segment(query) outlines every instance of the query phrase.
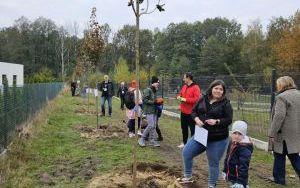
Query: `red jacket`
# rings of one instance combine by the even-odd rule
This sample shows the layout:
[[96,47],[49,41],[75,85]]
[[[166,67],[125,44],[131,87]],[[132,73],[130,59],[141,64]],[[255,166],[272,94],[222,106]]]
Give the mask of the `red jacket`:
[[192,84],[188,86],[186,83],[182,88],[180,92],[180,96],[184,98],[186,98],[186,102],[181,102],[180,107],[181,112],[185,114],[191,114],[194,106],[200,98],[201,96],[201,92],[200,88],[197,84],[193,83]]

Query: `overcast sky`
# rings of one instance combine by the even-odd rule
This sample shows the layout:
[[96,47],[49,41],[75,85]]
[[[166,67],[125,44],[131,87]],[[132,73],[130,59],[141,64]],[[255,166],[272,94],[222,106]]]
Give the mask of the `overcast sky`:
[[[263,25],[265,31],[267,25],[272,17],[280,17],[278,16],[288,17],[292,15],[298,10],[300,10],[300,0],[160,0],[165,6],[166,12],[155,12],[141,17],[141,28],[153,29],[156,27],[162,29],[172,22],[176,23],[184,21],[190,22],[201,21],[207,18],[211,18],[220,16],[230,19],[235,19],[242,24],[243,31],[246,31],[248,24],[254,20],[259,19]],[[127,7],[127,0],[39,0],[0,0],[0,27],[6,27],[11,26],[16,19],[22,16],[28,17],[31,21],[40,16],[52,19],[58,25],[65,26],[75,21],[79,24],[79,31],[85,29],[93,6],[97,7],[97,18],[100,23],[109,23],[114,32],[121,28],[125,24],[135,24],[135,18],[131,8]],[[154,7],[157,0],[150,0],[150,7]]]

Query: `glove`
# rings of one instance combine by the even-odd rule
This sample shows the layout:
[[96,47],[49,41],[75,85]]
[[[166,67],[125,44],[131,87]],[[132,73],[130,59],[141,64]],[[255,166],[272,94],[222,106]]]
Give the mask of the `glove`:
[[244,186],[242,184],[236,183],[230,187],[233,188],[244,188]]
[[178,100],[181,102],[186,102],[186,98],[185,98],[178,96],[177,99]]
[[162,97],[158,97],[155,101],[155,102],[157,105],[161,105],[165,102],[164,101]]

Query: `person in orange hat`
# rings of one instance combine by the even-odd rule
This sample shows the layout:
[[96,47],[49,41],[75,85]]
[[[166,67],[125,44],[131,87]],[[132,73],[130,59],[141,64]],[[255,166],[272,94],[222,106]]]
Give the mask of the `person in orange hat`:
[[[129,137],[134,137],[135,135],[135,113],[138,113],[138,132],[140,132],[141,112],[142,114],[141,106],[143,102],[142,101],[142,95],[140,91],[139,92],[139,97],[138,101],[139,105],[137,108],[139,109],[132,108],[132,109],[127,108],[126,112],[127,118],[128,116],[128,121],[127,125],[129,130],[128,131]],[[132,102],[135,102],[137,96],[137,92],[136,89],[137,85],[136,80],[132,80],[131,85],[131,87],[129,87],[128,92],[132,92],[134,95],[134,101]],[[127,101],[125,96],[125,106]]]

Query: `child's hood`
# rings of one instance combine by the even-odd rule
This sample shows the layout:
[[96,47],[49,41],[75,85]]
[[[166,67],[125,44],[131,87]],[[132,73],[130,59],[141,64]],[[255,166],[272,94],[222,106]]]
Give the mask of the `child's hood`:
[[243,140],[238,144],[240,147],[245,147],[251,151],[252,154],[253,150],[253,144],[251,140],[248,136],[244,136]]

